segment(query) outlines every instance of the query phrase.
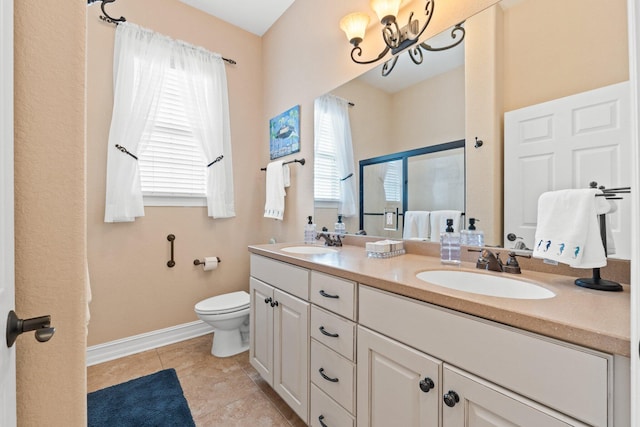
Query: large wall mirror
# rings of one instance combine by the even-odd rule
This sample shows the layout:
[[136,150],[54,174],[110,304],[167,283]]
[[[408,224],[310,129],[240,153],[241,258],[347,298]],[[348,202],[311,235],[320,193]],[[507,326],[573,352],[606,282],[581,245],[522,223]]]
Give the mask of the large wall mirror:
[[[473,120],[464,113],[483,109],[482,101],[473,96],[475,105],[469,105],[469,95],[484,84],[483,75],[492,76],[499,87],[495,90],[501,107],[497,119],[501,121],[505,112],[568,96],[628,80],[627,21],[626,0],[614,0],[607,4],[607,14],[592,13],[601,7],[597,0],[503,0],[495,6],[497,19],[493,20],[497,46],[490,47],[498,52],[498,62],[488,63],[483,70],[479,65],[485,46],[475,41],[477,26],[471,25],[480,15],[468,18],[465,23],[466,33],[465,42],[454,49],[430,54],[421,65],[415,65],[402,54],[390,76],[382,77],[380,69],[376,68],[329,92],[353,103],[350,114],[355,161],[466,139],[466,211],[477,210],[483,203],[482,191],[485,186],[503,187],[502,159],[503,142],[501,135],[499,140],[485,140],[485,146],[496,150],[500,170],[494,167],[488,168],[475,157]],[[331,230],[338,210],[328,205],[315,204],[315,223]],[[359,215],[344,219],[349,233],[355,233],[360,226]],[[487,244],[511,247],[511,242],[503,241],[501,228],[493,240],[487,240]],[[502,223],[503,214],[501,206],[493,210]],[[362,178],[358,172],[356,179],[359,187]],[[470,67],[468,57],[476,58]],[[488,31],[485,25],[479,31]],[[440,37],[449,37],[446,31]]]

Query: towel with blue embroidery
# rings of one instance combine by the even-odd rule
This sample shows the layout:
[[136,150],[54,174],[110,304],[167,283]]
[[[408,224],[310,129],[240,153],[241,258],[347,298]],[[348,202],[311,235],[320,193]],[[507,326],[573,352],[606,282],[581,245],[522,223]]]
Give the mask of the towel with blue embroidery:
[[538,213],[533,255],[534,257],[547,259],[567,264],[575,268],[594,268],[606,266],[606,257],[600,233],[598,215],[607,213],[610,208],[609,202],[603,197],[595,197],[601,191],[597,189],[569,189],[542,193],[538,201]]

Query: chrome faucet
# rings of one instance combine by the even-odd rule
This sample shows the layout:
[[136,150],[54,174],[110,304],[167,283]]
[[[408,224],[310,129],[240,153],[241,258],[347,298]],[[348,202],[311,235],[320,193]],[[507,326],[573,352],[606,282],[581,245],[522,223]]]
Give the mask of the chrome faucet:
[[500,272],[504,272],[504,267],[502,261],[500,260],[499,253],[495,254],[487,249],[483,249],[480,256],[477,261],[476,268],[481,269]]
[[326,232],[321,232],[316,234],[316,240],[319,240],[320,238],[324,238],[325,242],[325,246],[332,246],[341,247],[342,243],[339,235],[333,235],[336,237],[333,237],[330,233]]

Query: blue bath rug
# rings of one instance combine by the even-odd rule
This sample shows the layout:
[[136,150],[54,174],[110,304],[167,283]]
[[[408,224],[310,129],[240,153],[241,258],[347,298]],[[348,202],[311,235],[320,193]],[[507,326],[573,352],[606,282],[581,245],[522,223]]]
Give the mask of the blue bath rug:
[[195,427],[191,413],[174,369],[167,369],[120,384],[89,393],[87,397],[88,413],[88,427]]

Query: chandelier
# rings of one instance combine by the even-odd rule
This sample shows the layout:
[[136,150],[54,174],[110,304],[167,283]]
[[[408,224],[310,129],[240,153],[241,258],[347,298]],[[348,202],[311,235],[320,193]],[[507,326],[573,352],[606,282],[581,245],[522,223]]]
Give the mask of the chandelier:
[[393,70],[398,58],[398,53],[408,50],[411,60],[418,65],[422,63],[424,58],[423,51],[442,51],[455,47],[463,41],[465,36],[465,30],[461,23],[455,25],[450,34],[453,41],[450,45],[439,47],[433,47],[425,42],[417,43],[420,37],[428,26],[433,16],[435,0],[427,0],[424,9],[425,21],[421,28],[419,21],[413,18],[414,12],[410,14],[407,24],[401,27],[398,25],[397,18],[399,7],[402,0],[370,0],[370,6],[375,12],[383,26],[381,31],[385,46],[378,56],[369,60],[361,60],[362,52],[360,44],[364,39],[366,29],[370,19],[368,14],[361,12],[352,13],[342,18],[340,22],[340,27],[345,33],[350,43],[354,46],[351,52],[351,59],[358,64],[368,64],[376,62],[382,59],[391,51],[392,57],[385,62],[382,68],[382,75],[386,76]]

